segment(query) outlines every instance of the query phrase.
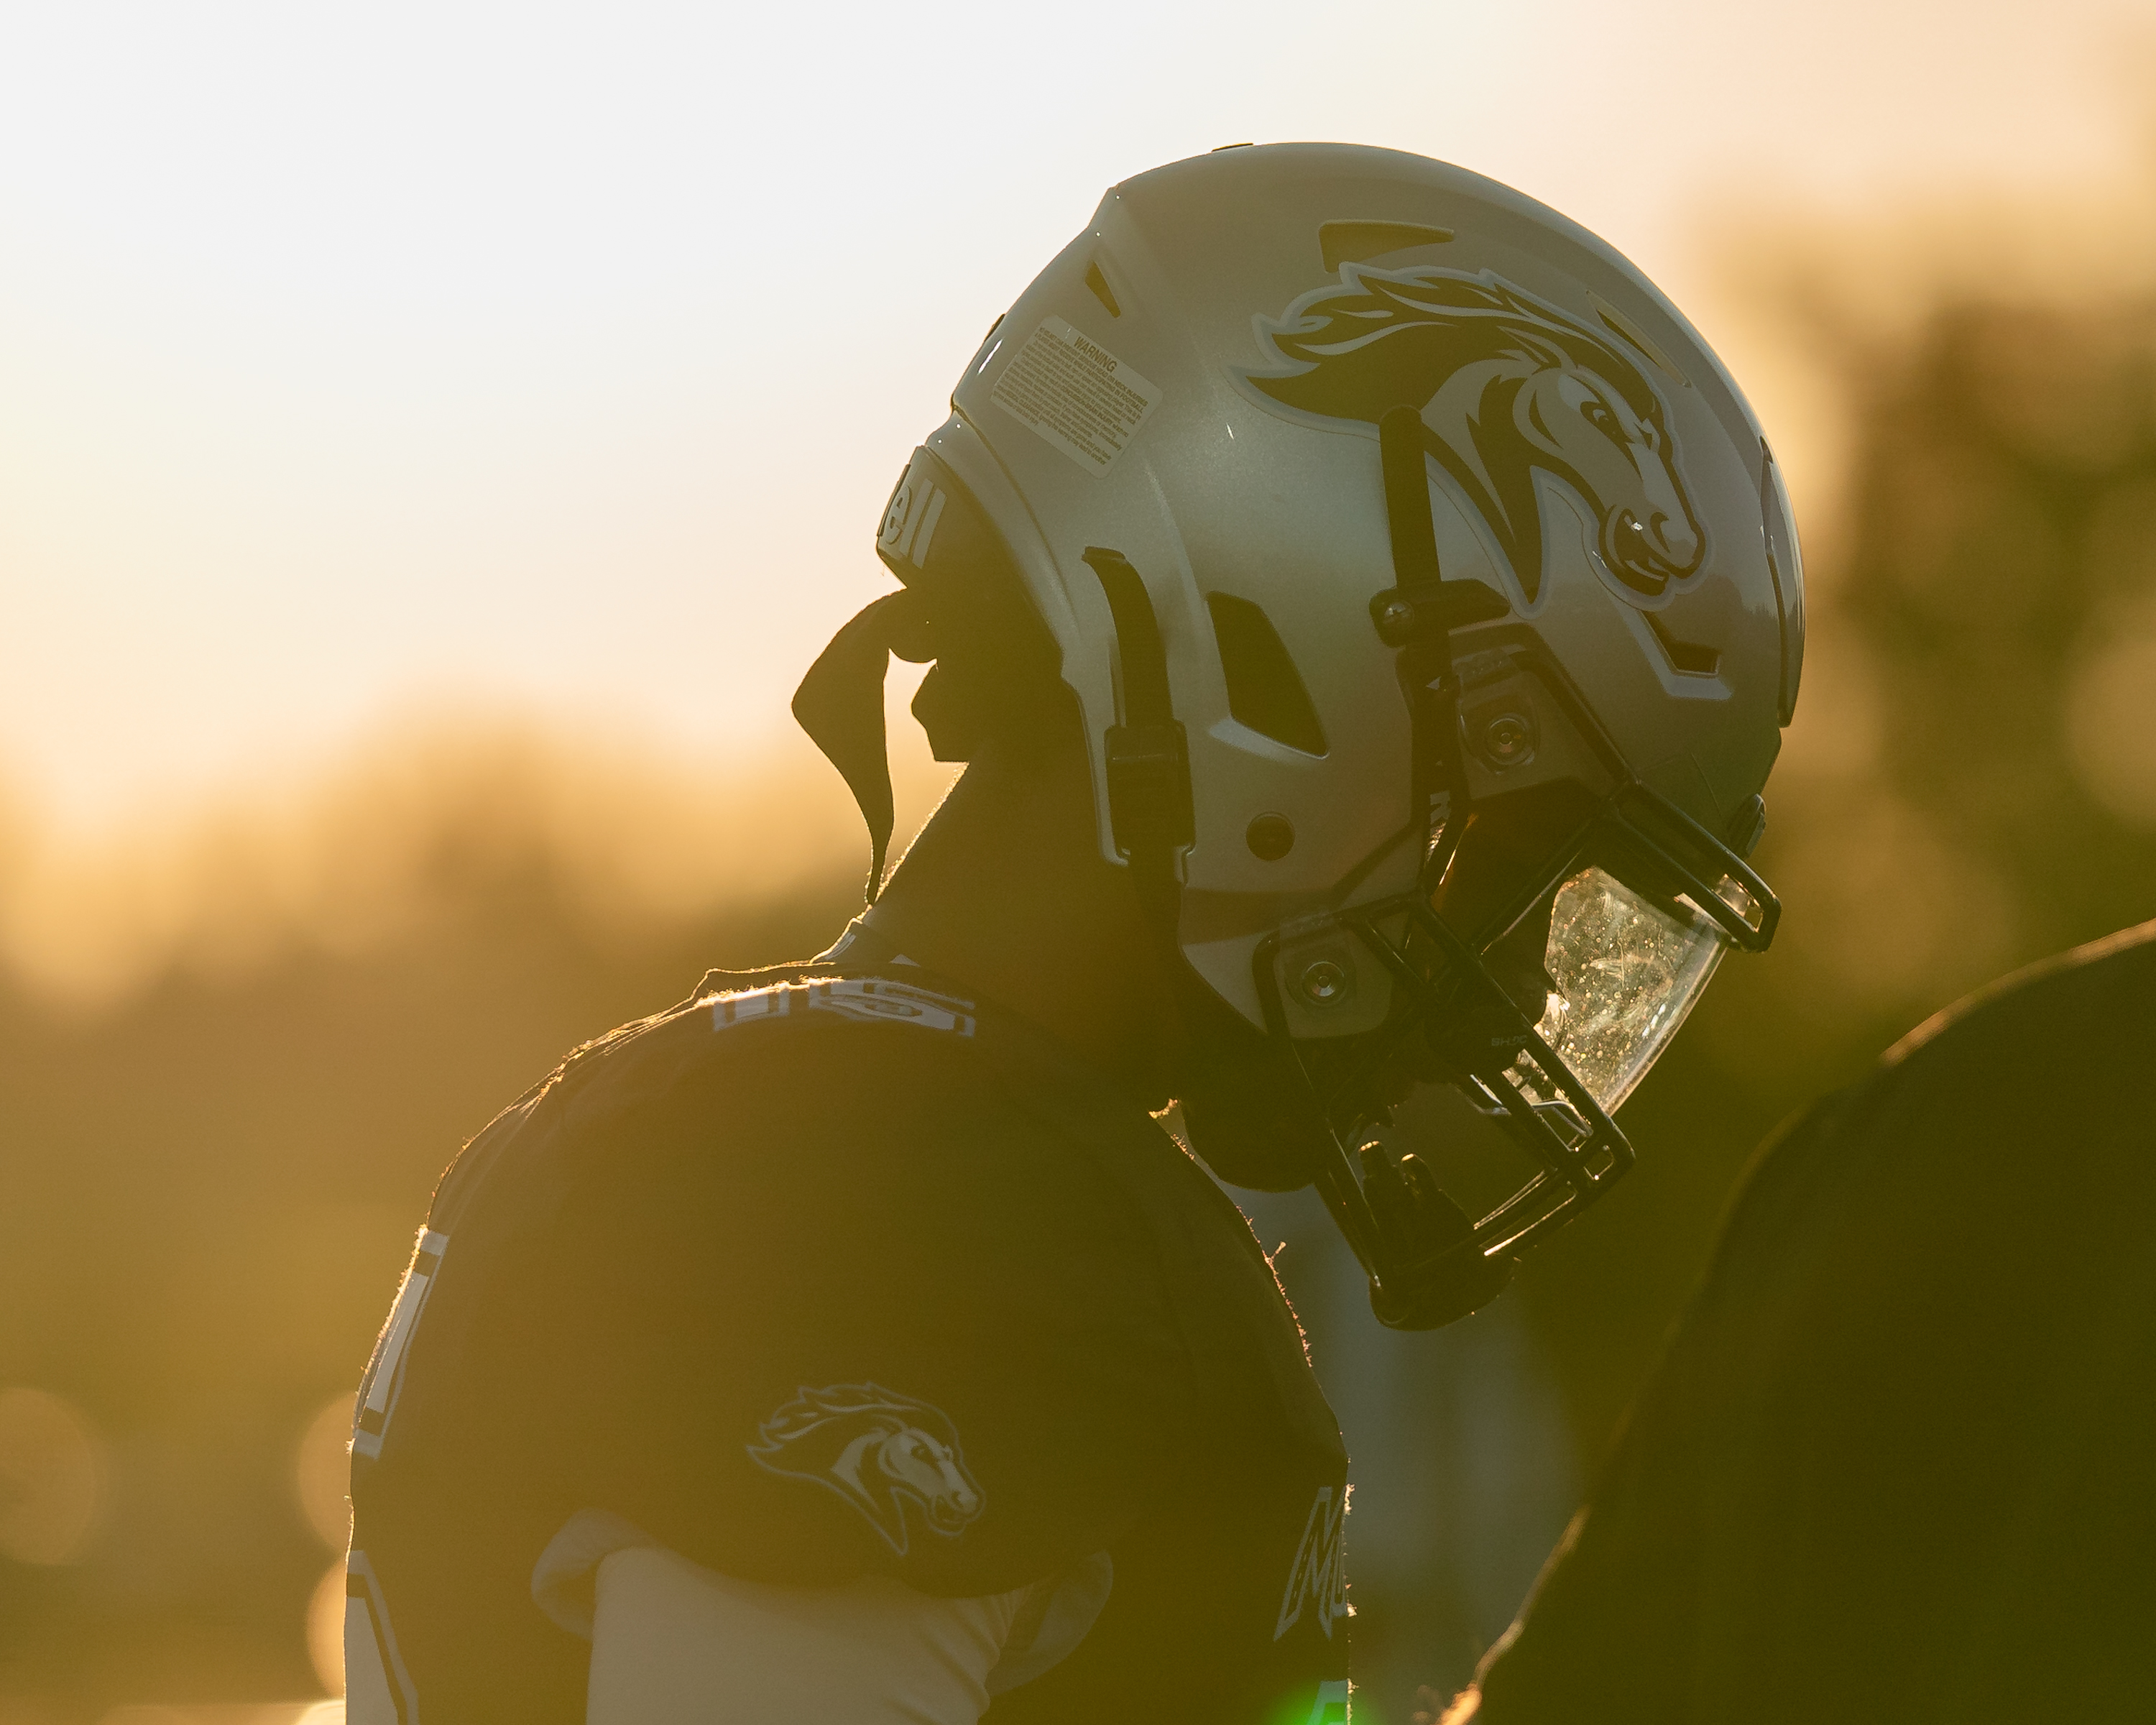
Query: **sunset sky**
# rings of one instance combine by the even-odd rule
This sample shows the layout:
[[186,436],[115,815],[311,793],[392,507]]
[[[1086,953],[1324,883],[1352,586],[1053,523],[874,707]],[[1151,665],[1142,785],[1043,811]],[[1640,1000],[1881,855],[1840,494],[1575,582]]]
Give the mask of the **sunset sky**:
[[853,7],[80,4],[0,10],[0,783],[47,823],[89,826],[303,763],[390,716],[436,703],[537,707],[708,753],[769,747],[797,675],[838,622],[881,588],[870,537],[887,487],[985,327],[1121,176],[1244,139],[1340,138],[1424,151],[1506,180],[1600,230],[1717,333],[1702,210],[1883,209],[1942,194],[2042,188],[2116,173],[2136,150],[2156,0],[1820,0],[1777,8],[1673,0],[1474,6],[1450,3]]

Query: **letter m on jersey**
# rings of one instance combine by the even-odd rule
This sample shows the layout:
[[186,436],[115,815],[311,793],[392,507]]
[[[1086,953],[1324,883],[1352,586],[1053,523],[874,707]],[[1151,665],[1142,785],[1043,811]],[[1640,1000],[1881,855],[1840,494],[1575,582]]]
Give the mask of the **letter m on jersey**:
[[1349,1614],[1346,1596],[1344,1539],[1345,1492],[1336,1505],[1332,1486],[1318,1488],[1289,1574],[1273,1638],[1276,1641],[1299,1621],[1306,1606],[1312,1609],[1321,1632],[1329,1640],[1332,1622]]

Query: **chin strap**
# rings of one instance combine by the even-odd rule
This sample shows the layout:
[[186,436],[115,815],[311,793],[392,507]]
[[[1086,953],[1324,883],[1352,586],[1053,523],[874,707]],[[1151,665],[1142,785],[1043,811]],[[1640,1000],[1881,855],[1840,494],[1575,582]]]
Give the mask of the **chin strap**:
[[1100,581],[1114,619],[1120,674],[1121,721],[1104,732],[1106,786],[1113,840],[1129,864],[1142,912],[1174,961],[1180,963],[1180,880],[1177,853],[1194,842],[1194,824],[1186,732],[1174,716],[1165,651],[1155,612],[1140,574],[1121,552],[1089,546],[1082,558]]
[[[1082,554],[1101,583],[1115,626],[1121,715],[1103,733],[1107,794],[1113,841],[1129,865],[1142,914],[1173,956],[1179,956],[1180,879],[1177,853],[1194,841],[1194,827],[1186,732],[1174,715],[1164,644],[1153,606],[1140,574],[1121,552],[1095,546]],[[884,681],[891,656],[922,664],[937,657],[924,599],[911,588],[873,601],[840,629],[806,673],[791,703],[793,716],[848,784],[868,827],[873,853],[864,900],[872,906],[879,895],[895,819],[884,711]],[[914,704],[940,761],[969,757],[963,703],[934,687],[942,673],[940,665]]]
[[922,664],[936,657],[921,596],[906,588],[874,601],[845,624],[813,664],[795,693],[791,707],[796,720],[844,778],[868,826],[873,851],[864,901],[873,905],[879,894],[895,818],[884,710],[884,683],[891,656]]

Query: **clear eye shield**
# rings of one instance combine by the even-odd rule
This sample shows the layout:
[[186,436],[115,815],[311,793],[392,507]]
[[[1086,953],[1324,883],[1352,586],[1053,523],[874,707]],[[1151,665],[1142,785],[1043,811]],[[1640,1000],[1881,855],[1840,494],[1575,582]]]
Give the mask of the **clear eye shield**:
[[[1681,904],[1668,908],[1635,891],[1599,866],[1590,865],[1563,883],[1554,896],[1544,964],[1551,983],[1536,1034],[1579,1080],[1604,1111],[1614,1112],[1646,1072],[1688,1014],[1727,949],[1727,937],[1712,920]],[[1538,1101],[1557,1103],[1531,1069],[1515,1064],[1514,1075]]]

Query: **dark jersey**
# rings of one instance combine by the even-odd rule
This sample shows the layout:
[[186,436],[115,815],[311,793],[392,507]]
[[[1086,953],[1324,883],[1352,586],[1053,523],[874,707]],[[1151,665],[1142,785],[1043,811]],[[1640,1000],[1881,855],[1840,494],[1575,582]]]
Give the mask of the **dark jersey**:
[[1490,1725],[1706,1725],[1706,1722],[2143,1720],[2156,1715],[2156,924],[2012,978],[1915,1034],[1865,1082],[1814,1109],[1762,1155],[1733,1210],[1712,1266],[1601,1481],[1512,1635],[1486,1663],[1481,1720]]
[[[355,1521],[348,1636],[355,1722],[582,1721],[590,1647],[549,1583],[591,1528],[625,1528],[737,1579],[812,1586],[888,1575],[933,1596],[974,1597],[1033,1586],[1039,1599],[991,1683],[993,1720],[1322,1725],[1345,1717],[1344,1452],[1270,1269],[1236,1209],[1140,1106],[1024,1025],[942,993],[902,967],[891,978],[830,975],[701,999],[585,1050],[473,1141],[445,1178],[361,1394],[352,1471]],[[1067,1643],[1097,1607],[1089,1630],[1045,1671],[1046,1617]]]

